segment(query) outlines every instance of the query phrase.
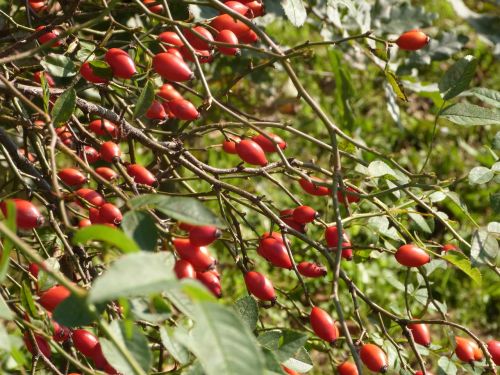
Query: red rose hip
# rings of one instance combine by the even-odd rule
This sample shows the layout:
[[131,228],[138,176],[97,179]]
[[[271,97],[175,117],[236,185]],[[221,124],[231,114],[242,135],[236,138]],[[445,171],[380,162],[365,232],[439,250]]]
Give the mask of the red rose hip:
[[116,48],[111,48],[106,52],[105,56],[105,60],[110,66],[115,76],[124,79],[128,79],[132,77],[136,72],[135,64],[132,59],[128,53],[120,49]]
[[396,260],[401,264],[408,267],[419,267],[424,265],[430,262],[430,257],[424,250],[413,244],[407,244],[400,247],[395,254]]
[[412,30],[406,32],[399,36],[395,43],[399,46],[398,47],[404,50],[413,51],[418,50],[426,46],[430,39],[426,34],[419,30]]
[[275,301],[276,299],[274,288],[270,280],[263,275],[255,271],[251,271],[246,273],[244,277],[245,283],[250,293],[259,299],[265,301]]
[[195,246],[205,246],[211,244],[221,236],[221,231],[217,227],[213,226],[194,226],[189,232],[189,239],[191,244]]
[[245,139],[236,144],[236,150],[239,157],[244,161],[250,164],[264,166],[268,164],[267,158],[266,158],[264,150],[255,142],[249,139]]
[[361,347],[360,354],[360,358],[367,368],[374,372],[386,373],[388,365],[387,357],[383,350],[377,346],[373,344],[366,344]]
[[312,310],[310,316],[310,322],[313,330],[317,336],[331,344],[335,342],[339,336],[339,331],[334,321],[330,315],[325,311],[320,308],[315,306]]

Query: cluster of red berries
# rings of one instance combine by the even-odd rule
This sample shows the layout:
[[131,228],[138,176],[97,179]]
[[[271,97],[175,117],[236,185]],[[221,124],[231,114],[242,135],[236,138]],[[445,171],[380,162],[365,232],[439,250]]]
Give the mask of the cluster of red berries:
[[181,223],[177,226],[182,230],[188,232],[188,238],[174,238],[172,241],[176,252],[180,259],[175,262],[174,270],[178,279],[188,278],[197,279],[203,284],[219,299],[222,295],[222,290],[220,280],[220,275],[215,268],[217,262],[215,258],[211,256],[207,247],[215,241],[221,236],[221,232],[216,226],[196,226],[185,223]]
[[222,147],[225,152],[231,154],[236,154],[245,162],[252,165],[266,166],[268,162],[266,154],[278,152],[278,148],[282,150],[286,149],[287,143],[280,137],[272,133],[266,133],[253,136],[249,139],[242,139],[238,136],[232,135],[223,142]]
[[[105,358],[98,339],[94,334],[85,329],[71,329],[61,325],[51,319],[52,329],[52,337],[54,341],[62,343],[66,342],[70,340],[77,351],[87,358],[92,360],[96,368],[101,370],[108,374],[119,374],[108,362]],[[57,285],[39,293],[39,303],[47,312],[50,318],[56,307],[71,295],[70,291],[65,287],[61,285]],[[34,334],[37,346],[43,355],[48,358],[52,357],[50,346],[46,339],[40,334]],[[37,354],[29,333],[25,331],[24,340],[27,348],[33,355]],[[36,278],[38,278],[39,267],[32,263],[29,267],[30,273]]]

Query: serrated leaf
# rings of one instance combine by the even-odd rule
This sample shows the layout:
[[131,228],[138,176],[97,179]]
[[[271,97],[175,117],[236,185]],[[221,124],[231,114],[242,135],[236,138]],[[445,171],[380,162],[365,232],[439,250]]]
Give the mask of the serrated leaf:
[[487,108],[468,103],[459,103],[446,107],[439,115],[456,124],[466,126],[500,124],[500,111],[498,110]]
[[404,91],[404,88],[402,83],[396,75],[395,73],[387,69],[384,71],[387,81],[391,87],[398,98],[404,101],[408,101],[408,99]]
[[313,364],[311,359],[306,349],[302,347],[296,354],[295,352],[294,358],[291,358],[284,362],[283,361],[283,365],[297,372],[302,373],[306,373],[313,369]]
[[499,245],[498,240],[494,234],[490,232],[485,228],[480,228],[472,233],[471,246],[471,250],[470,254],[471,260],[474,265],[487,263],[487,261],[495,263],[499,255],[500,249]]
[[174,219],[191,224],[198,225],[212,225],[223,228],[226,225],[219,219],[198,200],[194,198],[186,197],[178,197],[166,196],[155,194],[146,194],[136,197],[129,201],[129,205],[134,209],[147,208],[155,209]]
[[281,4],[286,15],[288,19],[294,26],[299,27],[303,25],[307,17],[306,9],[302,0],[281,0]]
[[457,371],[457,368],[455,364],[448,358],[444,356],[443,356],[441,357],[440,357],[437,364],[438,364],[438,372],[437,370],[438,375],[456,375]]
[[433,232],[426,220],[421,215],[416,213],[410,212],[408,215],[420,229],[422,232],[430,234]]
[[281,363],[293,357],[306,342],[308,337],[303,333],[291,330],[270,330],[272,331],[267,331],[261,334],[257,338],[260,344],[273,352]]
[[71,117],[75,109],[76,103],[76,92],[72,87],[61,94],[57,99],[53,107],[51,112],[52,122],[56,125],[67,122]]
[[141,211],[132,210],[126,213],[123,217],[121,227],[126,235],[134,240],[141,249],[147,251],[154,251],[157,245],[158,235],[158,231],[154,221],[149,213]]
[[441,79],[438,85],[442,96],[444,100],[452,99],[467,89],[475,73],[477,61],[473,56],[467,55],[459,60],[447,70]]
[[466,274],[475,282],[479,285],[483,284],[482,283],[482,277],[480,272],[477,268],[473,268],[470,261],[466,257],[466,256],[462,254],[457,252],[453,252],[453,254],[449,253],[442,258],[455,266]]
[[495,107],[500,109],[500,92],[492,89],[486,88],[476,87],[478,88],[473,88],[463,93],[464,96],[468,95],[472,95],[487,104]]
[[51,76],[55,77],[66,78],[75,76],[77,73],[76,67],[72,60],[68,57],[64,55],[54,54],[48,54],[40,63]]
[[153,102],[155,95],[155,89],[153,84],[151,81],[147,81],[147,82],[138,99],[135,106],[133,115],[135,119],[141,116],[146,112]]
[[104,225],[92,225],[80,229],[76,232],[72,239],[73,244],[84,244],[90,241],[102,241],[118,248],[123,252],[126,253],[138,252],[140,249],[136,242],[130,238],[126,236],[123,232],[118,229],[109,227]]
[[263,356],[251,332],[239,318],[233,310],[218,304],[209,302],[202,302],[195,305],[194,313],[195,327],[188,333],[175,332],[175,337],[196,356],[207,375],[235,374],[242,375],[264,374],[265,366]]
[[174,259],[171,253],[151,253],[141,252],[126,255],[117,260],[100,276],[95,280],[89,294],[89,302],[94,303],[104,302],[123,297],[132,297],[147,296],[154,293],[160,293],[167,290],[177,284],[176,278],[173,272]]
[[494,176],[494,172],[488,168],[480,166],[479,167],[475,167],[470,171],[468,176],[469,180],[470,183],[475,184],[484,184],[490,181]]
[[63,326],[70,327],[75,327],[88,325],[92,324],[95,318],[94,314],[90,310],[85,298],[78,297],[74,295],[71,295],[61,302],[56,308],[53,314],[53,319]]
[[256,328],[258,320],[259,314],[258,307],[257,303],[253,297],[249,296],[246,296],[239,299],[234,303],[234,307],[236,311],[239,315],[241,319],[245,322],[252,331]]

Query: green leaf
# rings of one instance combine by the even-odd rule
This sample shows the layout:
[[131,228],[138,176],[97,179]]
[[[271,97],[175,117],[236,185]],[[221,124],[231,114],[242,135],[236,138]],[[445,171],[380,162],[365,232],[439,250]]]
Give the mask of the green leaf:
[[4,319],[8,320],[13,319],[13,316],[12,312],[2,296],[0,294],[0,319]]
[[266,367],[266,375],[277,374],[285,374],[276,355],[270,350],[266,348],[263,347],[262,350],[264,356]]
[[252,331],[256,328],[259,316],[258,306],[256,300],[251,296],[246,296],[239,299],[234,303],[234,307],[236,311],[239,315],[241,319],[245,322]]
[[[54,279],[49,273],[44,270],[44,268],[40,268],[37,280],[38,284],[39,290],[45,290],[49,288],[58,284],[57,280]],[[59,273],[60,267],[59,261],[55,258],[51,257],[44,260],[44,266],[49,270],[53,272]]]
[[123,217],[121,227],[126,235],[134,240],[141,249],[147,251],[153,251],[156,249],[158,237],[158,231],[154,221],[149,213],[141,211],[132,210],[126,213]]
[[75,327],[89,325],[93,323],[95,319],[94,314],[90,310],[85,297],[83,298],[73,295],[71,295],[61,302],[56,308],[53,314],[53,319],[62,325],[69,327]]
[[122,297],[130,297],[147,296],[154,293],[159,293],[168,289],[177,283],[176,278],[173,272],[174,260],[172,254],[163,252],[159,253],[151,253],[141,252],[139,253],[127,254],[114,262],[105,273],[98,277],[93,284],[89,294],[89,302],[96,303],[108,301]]
[[384,71],[387,81],[390,85],[397,96],[400,99],[404,101],[408,101],[408,99],[404,91],[404,89],[403,85],[399,79],[394,72],[390,71],[389,69],[385,69],[385,71]]
[[84,244],[92,240],[105,242],[118,248],[125,253],[131,253],[140,251],[139,247],[135,241],[126,236],[123,232],[118,229],[109,227],[104,225],[93,225],[79,229],[74,235],[72,240],[73,244]]
[[[113,320],[110,325],[110,329],[115,337],[119,340],[130,353],[144,371],[146,373],[150,373],[150,369],[152,362],[152,355],[149,346],[148,340],[139,327],[131,321],[123,321]],[[104,356],[115,369],[124,374],[133,374],[135,373],[124,357],[113,344],[109,340],[100,338],[100,340]]]
[[[182,365],[188,363],[189,359],[189,353],[184,346],[177,341],[174,336],[174,330],[169,327],[165,327],[161,326],[159,331],[160,333],[161,342],[172,357],[178,362]],[[185,329],[182,327],[178,327],[175,329]]]
[[440,357],[437,364],[438,364],[438,368],[437,373],[439,375],[456,375],[457,371],[457,368],[455,364],[447,357],[444,356]]
[[368,167],[368,171],[371,177],[381,177],[387,175],[394,176],[392,177],[397,177],[395,171],[384,162],[382,161],[374,161],[370,163]]
[[38,312],[35,305],[29,284],[27,281],[23,281],[21,290],[20,294],[21,304],[26,311],[27,311],[29,315],[34,317],[38,317]]
[[130,207],[134,209],[146,208],[155,209],[174,219],[191,224],[198,225],[213,225],[219,227],[225,227],[225,224],[219,219],[198,200],[194,198],[186,197],[177,197],[165,196],[157,194],[143,194],[129,201]]
[[193,301],[202,301],[215,302],[216,300],[215,296],[208,290],[208,288],[203,285],[200,281],[187,278],[180,281],[180,287],[183,293],[189,297]]
[[272,331],[267,331],[258,336],[258,340],[260,344],[273,352],[281,363],[293,357],[306,342],[308,338],[307,335],[300,332],[289,330],[270,330]]
[[147,82],[138,99],[135,106],[133,115],[135,119],[141,116],[146,112],[153,102],[155,95],[155,89],[153,84],[151,81],[147,81]]
[[411,212],[407,214],[414,222],[419,228],[422,232],[430,234],[433,232],[426,220],[425,221],[424,217],[419,214]]
[[50,93],[50,88],[48,84],[46,79],[45,74],[41,74],[40,78],[41,80],[41,84],[43,96],[42,99],[43,99],[44,113],[49,113]]
[[175,332],[175,337],[196,356],[207,375],[215,375],[230,374],[247,375],[264,374],[265,366],[263,356],[251,332],[239,318],[233,310],[218,304],[209,302],[202,302],[195,305],[194,314],[195,326],[189,333]]
[[281,4],[286,15],[288,19],[294,26],[299,27],[303,25],[307,17],[306,9],[302,0],[281,0]]
[[500,111],[493,109],[483,107],[468,103],[459,103],[446,107],[439,115],[458,125],[470,126],[475,125],[481,125],[500,124]]
[[456,252],[452,252],[453,254],[449,253],[442,258],[458,268],[466,274],[475,282],[479,285],[483,284],[482,283],[482,277],[480,272],[477,268],[473,268],[470,261],[468,260],[466,256],[460,253]]
[[294,356],[294,357],[289,359],[283,363],[283,365],[295,371],[300,373],[304,373],[308,372],[313,368],[313,364],[311,359],[306,349],[301,347],[298,352]]
[[57,99],[52,109],[51,114],[53,123],[56,125],[67,122],[71,117],[74,111],[76,103],[76,92],[72,87],[61,94]]
[[49,54],[40,63],[51,76],[55,77],[66,78],[76,76],[77,72],[76,66],[70,58],[66,56],[57,54]]
[[444,100],[452,99],[467,89],[475,73],[477,61],[473,56],[467,55],[459,60],[448,69],[438,84],[441,93]]
[[11,351],[11,341],[9,337],[9,335],[4,325],[0,323],[0,351],[2,354],[7,353]]
[[487,104],[495,107],[500,109],[500,92],[492,89],[484,88],[476,87],[478,88],[473,88],[463,93],[463,95],[472,95],[476,97]]
[[492,233],[485,228],[480,228],[472,234],[470,255],[471,259],[473,265],[485,264],[487,261],[495,263],[499,255],[500,247],[497,239],[494,233]]
[[113,78],[113,74],[112,70],[110,66],[107,62],[100,60],[94,60],[89,62],[90,68],[91,66],[92,71],[96,76],[107,79],[111,79]]
[[[0,259],[0,283],[4,280],[7,274],[10,262],[10,257],[13,244],[11,240],[5,237],[3,245],[2,253]],[[15,233],[16,231],[16,220],[17,212],[15,202],[12,200],[6,200],[6,209],[7,213],[5,223],[10,230]]]
[[473,184],[484,184],[490,181],[494,176],[494,172],[488,168],[480,166],[478,167],[474,167],[469,173],[469,182]]

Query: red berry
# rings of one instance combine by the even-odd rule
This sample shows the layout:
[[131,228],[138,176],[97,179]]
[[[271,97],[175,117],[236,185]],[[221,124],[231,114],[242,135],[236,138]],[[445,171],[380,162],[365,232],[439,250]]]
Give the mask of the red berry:
[[189,232],[189,239],[190,243],[194,246],[206,246],[212,243],[216,240],[221,236],[221,231],[217,227],[213,226],[194,226]]
[[148,109],[145,114],[146,118],[154,120],[163,120],[167,118],[167,113],[166,113],[164,108],[161,103],[155,100],[154,100],[151,105]]
[[441,247],[441,251],[447,253],[445,252],[452,251],[458,251],[457,247],[455,245],[451,244],[446,244]]
[[40,13],[46,10],[47,8],[47,4],[46,0],[39,1],[31,0],[29,2],[29,4],[30,8],[36,13]]
[[248,17],[251,18],[262,16],[264,12],[264,6],[262,2],[258,1],[250,1],[252,2],[247,2],[245,5],[249,8]]
[[56,285],[41,293],[40,295],[39,302],[44,308],[50,312],[53,312],[60,303],[70,296],[70,291],[65,287],[61,285]]
[[208,250],[204,247],[197,247],[191,244],[189,240],[185,239],[176,238],[172,240],[175,248],[180,258],[185,260],[192,264],[192,265],[196,271],[201,272],[206,271],[214,266],[216,262],[214,258],[208,254]]
[[426,46],[430,39],[426,34],[419,30],[412,30],[406,32],[399,36],[400,37],[396,40],[396,44],[402,49],[412,51],[418,50]]
[[86,227],[92,225],[92,222],[88,219],[81,219],[78,224],[78,227],[81,228]]
[[87,357],[93,357],[93,355],[97,345],[99,344],[98,339],[94,334],[84,329],[78,329],[73,332],[73,336],[72,336],[74,347],[81,353]]
[[101,158],[105,161],[112,163],[115,158],[116,158],[120,157],[121,153],[119,146],[115,143],[111,141],[107,141],[102,144],[100,151]]
[[[51,351],[49,343],[42,336],[35,334],[34,337],[35,337],[36,343],[40,351],[46,358],[50,358],[51,356]],[[33,355],[37,355],[37,351],[36,348],[31,339],[31,337],[28,332],[24,332],[23,340],[25,344],[28,351]]]
[[249,8],[245,5],[238,1],[227,1],[223,4],[230,8],[234,11],[242,15],[246,15],[246,14],[249,10]]
[[[338,231],[336,226],[331,226],[325,229],[325,237],[327,244],[329,248],[338,249]],[[342,253],[342,257],[348,260],[352,260],[352,248],[350,250],[351,244],[347,235],[344,230],[343,232]]]
[[99,212],[99,219],[98,219],[100,223],[108,223],[117,225],[121,223],[122,219],[123,218],[120,210],[114,205],[110,203],[105,203],[100,207]]
[[[216,37],[216,41],[223,43],[231,44],[235,45],[239,43],[238,39],[234,33],[230,30],[223,30],[219,32],[219,33]],[[225,55],[232,56],[236,55],[240,52],[239,48],[235,47],[217,46],[217,48],[220,52],[221,53]]]
[[133,179],[137,183],[152,186],[157,183],[156,177],[148,170],[144,167],[140,165],[136,164],[129,164],[127,167],[127,172]]
[[46,72],[42,71],[38,71],[34,73],[34,79],[37,83],[41,84],[41,76],[43,75],[47,84],[49,87],[53,87],[55,86],[55,82],[51,76]]
[[318,213],[312,208],[308,206],[299,206],[293,210],[293,220],[299,223],[304,224],[309,223],[313,221],[318,217]]
[[213,37],[209,30],[201,26],[197,26],[192,29],[187,29],[183,30],[183,34],[189,43],[194,49],[199,50],[208,50],[212,47],[208,43],[195,34],[192,30],[203,36],[203,37],[209,41],[214,41]]
[[[420,370],[419,370],[415,372],[414,375],[423,375],[423,372]],[[429,375],[433,375],[433,373],[427,370],[426,369],[426,374]]]
[[84,155],[88,163],[94,163],[101,159],[101,154],[94,148],[90,146],[84,146],[83,154],[78,155],[83,159]]
[[297,265],[297,269],[300,274],[304,276],[313,278],[322,277],[326,275],[327,271],[326,267],[311,262],[303,261]]
[[292,269],[292,263],[286,248],[285,244],[281,241],[271,237],[260,240],[259,246],[257,250],[259,254],[272,264],[277,267],[288,269]]
[[487,349],[492,358],[493,362],[498,366],[500,366],[500,341],[493,340],[489,340],[487,344]]
[[288,209],[280,211],[280,219],[286,224],[290,227],[302,233],[305,233],[305,225],[294,220],[293,217],[293,209]]
[[242,43],[251,44],[256,43],[259,39],[258,35],[251,29],[249,28],[247,31],[239,35],[238,36],[239,41]]
[[39,266],[35,263],[30,263],[28,267],[28,271],[36,278],[38,277],[39,271]]
[[459,337],[457,336],[455,337],[456,343],[455,353],[460,360],[468,363],[473,362],[475,358],[474,353],[474,348],[472,344],[471,346],[471,341],[465,338]]
[[195,76],[188,66],[183,60],[172,54],[168,53],[160,53],[155,55],[153,59],[153,67],[156,72],[163,78],[171,81],[178,82],[186,81],[190,80]]
[[345,361],[337,367],[337,368],[339,375],[358,375],[358,371],[356,366],[354,363]]
[[189,231],[197,225],[181,222],[178,223],[179,229],[186,231]]
[[81,65],[80,70],[80,75],[86,80],[92,83],[100,83],[105,84],[109,82],[109,79],[96,75],[93,70],[92,67],[89,62],[85,62]]
[[82,189],[78,189],[75,193],[78,197],[85,201],[95,206],[102,206],[105,202],[105,200],[103,196],[94,190],[87,188],[80,188]]
[[163,99],[167,101],[171,101],[177,99],[181,99],[183,98],[181,94],[170,84],[166,83],[167,84],[163,84],[157,94]]
[[112,169],[108,167],[99,167],[95,169],[96,173],[100,175],[103,178],[108,181],[111,181],[117,179],[119,176],[117,172],[116,172]]
[[154,13],[159,14],[163,12],[163,6],[160,4],[158,3],[162,0],[143,0],[143,3],[146,4],[157,3],[154,5],[146,5],[150,11]]
[[262,300],[267,301],[275,301],[276,299],[274,288],[270,280],[263,275],[255,271],[250,271],[245,274],[244,278],[246,286],[250,293],[256,297]]
[[178,35],[174,32],[172,31],[167,31],[160,34],[159,33],[158,39],[163,42],[171,45],[176,47],[180,47],[184,45],[182,41]]
[[100,223],[99,216],[99,209],[92,207],[90,207],[89,210],[89,220],[90,220],[92,224],[96,224]]
[[419,267],[425,264],[430,262],[430,256],[422,249],[413,244],[407,244],[400,247],[395,254],[396,260],[401,264],[408,267]]
[[430,346],[431,342],[429,327],[425,324],[409,324],[408,327],[410,330],[412,335],[415,342],[419,344],[427,347]]
[[115,76],[120,78],[127,79],[131,78],[136,72],[135,64],[132,59],[128,53],[120,49],[116,48],[111,48],[106,52],[105,56],[105,60],[110,66]]
[[190,101],[180,98],[182,99],[175,99],[167,103],[168,107],[173,114],[175,118],[183,120],[194,120],[199,119],[200,115],[198,111],[194,105]]
[[330,195],[331,193],[331,189],[325,186],[321,186],[314,184],[314,181],[321,182],[325,182],[325,181],[319,178],[314,177],[310,177],[311,181],[312,182],[305,180],[307,179],[302,178],[298,181],[303,190],[308,193],[315,196],[321,196]]
[[273,232],[269,233],[270,232],[265,232],[261,237],[261,239],[269,238],[270,237],[280,241],[283,242],[283,237],[282,237],[281,233],[277,232]]
[[219,299],[222,295],[220,280],[218,276],[218,274],[213,271],[207,271],[202,273],[198,272],[196,274],[196,278],[201,282]]
[[215,18],[211,21],[210,26],[211,26],[220,32],[220,31],[225,30],[231,30],[240,40],[240,36],[248,32],[251,29],[247,25],[240,21],[235,19],[231,16],[227,14],[221,14]]
[[373,344],[366,344],[361,347],[360,354],[360,358],[367,368],[374,372],[379,372],[383,373],[386,372],[388,365],[387,361],[387,357],[383,350],[377,346]]
[[330,315],[325,311],[318,307],[313,307],[310,316],[310,322],[313,330],[317,336],[331,344],[335,342],[339,336],[339,331],[334,321]]
[[[211,50],[194,50],[196,57],[201,64],[209,63],[213,61],[213,55]],[[195,60],[192,54],[186,46],[184,46],[179,48],[179,52],[180,52],[183,59],[193,62],[195,62]]]
[[196,276],[196,271],[195,271],[193,266],[187,261],[183,259],[180,259],[176,261],[174,268],[174,272],[175,272],[178,279],[189,278],[195,278]]
[[0,208],[2,211],[3,215],[7,217],[7,207],[6,202],[10,201],[14,202],[15,206],[16,216],[16,224],[18,228],[25,230],[30,230],[38,227],[43,224],[44,220],[43,217],[35,205],[30,202],[26,200],[14,198],[13,199],[9,199],[0,203]]
[[240,137],[232,135],[230,135],[228,139],[223,141],[223,150],[227,153],[233,154],[237,154],[236,147],[237,142],[241,141]]
[[184,60],[184,58],[182,54],[179,49],[175,48],[168,48],[166,52],[174,55],[175,56],[176,56],[182,60]]
[[78,186],[83,184],[87,182],[87,178],[83,173],[76,169],[72,168],[66,168],[57,173],[59,174],[58,175],[64,183],[70,186]]
[[95,134],[99,136],[110,136],[114,138],[119,138],[119,127],[115,124],[108,120],[104,119],[97,119],[89,122],[89,129]]
[[251,138],[253,141],[260,145],[265,152],[270,153],[276,152],[277,148],[278,147],[283,150],[285,149],[287,145],[285,141],[280,137],[276,135],[271,133],[267,133],[267,136],[271,138],[272,141],[268,139],[262,134],[257,135]]
[[[352,194],[352,192],[358,193],[357,192],[357,191],[350,187],[346,187],[345,189],[345,193],[346,197],[348,203],[354,203],[359,202],[360,198],[361,197]],[[337,194],[337,198],[339,202],[339,203],[343,204],[344,201],[342,192],[338,188]]]
[[244,161],[250,164],[264,166],[268,164],[268,162],[263,149],[257,143],[249,139],[245,139],[240,141],[240,142],[236,144],[236,150],[239,157]]
[[52,321],[53,335],[53,339],[57,342],[65,342],[70,337],[71,333],[70,329],[57,323],[56,321]]
[[[37,39],[40,44],[44,44],[48,43],[59,36],[59,31],[55,29],[51,30],[53,31],[48,31],[41,35]],[[53,44],[52,47],[53,48],[58,46],[61,45],[61,40],[59,40]],[[43,26],[36,27],[36,31],[44,30],[47,27]]]

